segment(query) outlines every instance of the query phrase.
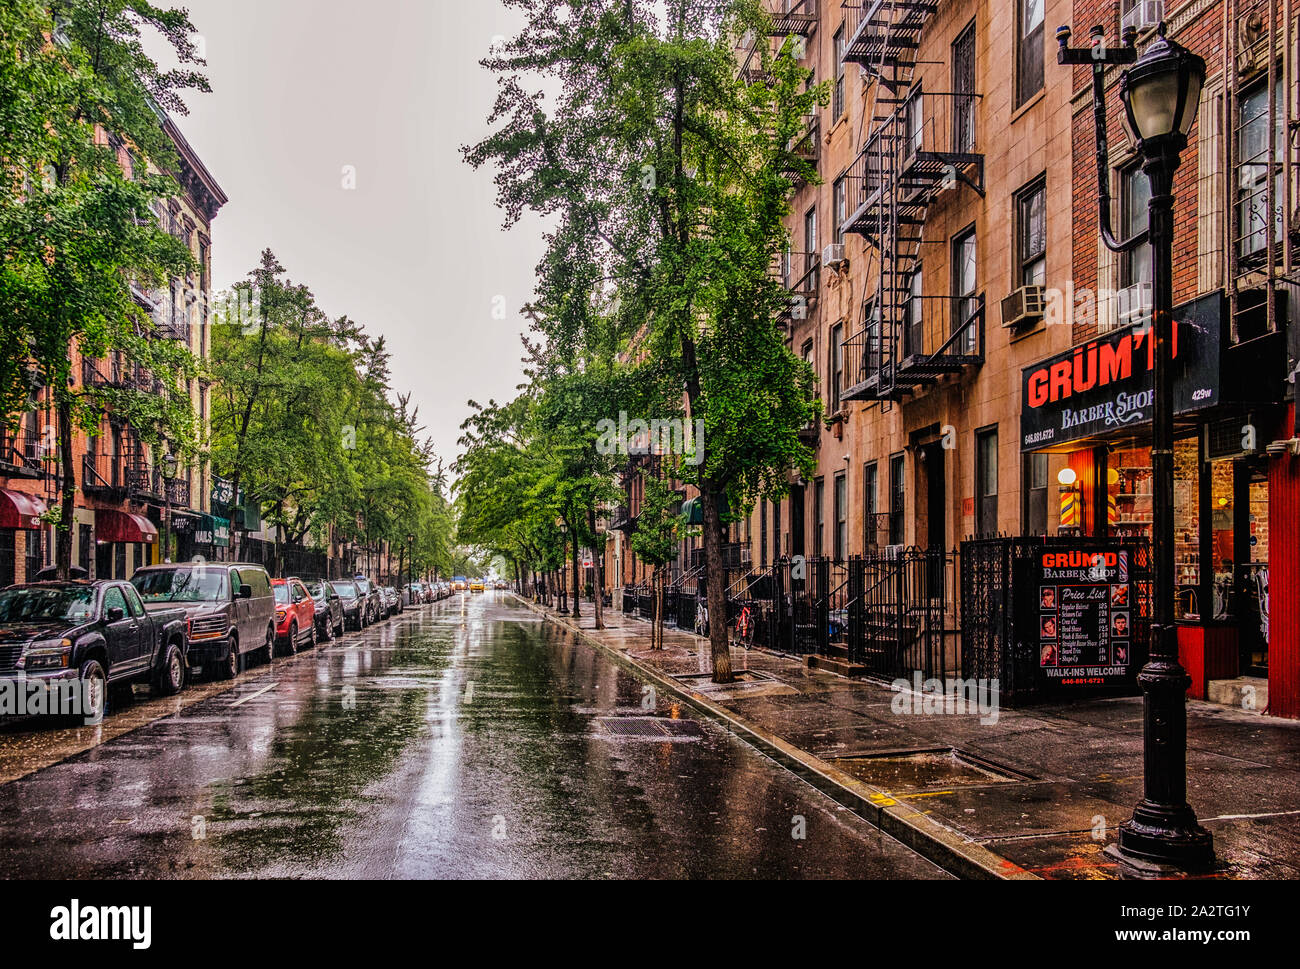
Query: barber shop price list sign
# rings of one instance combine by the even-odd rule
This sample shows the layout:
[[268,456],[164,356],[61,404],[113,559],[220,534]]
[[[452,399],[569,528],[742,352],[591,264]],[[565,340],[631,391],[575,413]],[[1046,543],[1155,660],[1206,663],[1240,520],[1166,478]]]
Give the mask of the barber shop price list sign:
[[1130,576],[1128,549],[1097,546],[1065,549],[1042,548],[1037,555],[1032,584],[1038,605],[1034,622],[1037,633],[1038,668],[1046,687],[1077,688],[1132,685],[1134,665],[1134,628],[1133,587]]

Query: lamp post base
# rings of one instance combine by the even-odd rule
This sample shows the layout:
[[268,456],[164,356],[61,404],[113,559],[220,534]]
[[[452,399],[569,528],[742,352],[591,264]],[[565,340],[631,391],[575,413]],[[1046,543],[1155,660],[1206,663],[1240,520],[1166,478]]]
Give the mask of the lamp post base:
[[1105,848],[1105,854],[1118,862],[1123,876],[1134,878],[1163,878],[1209,872],[1217,866],[1212,835],[1198,824],[1193,810],[1187,805],[1175,808],[1144,800],[1135,809],[1133,817],[1119,827],[1118,842]]

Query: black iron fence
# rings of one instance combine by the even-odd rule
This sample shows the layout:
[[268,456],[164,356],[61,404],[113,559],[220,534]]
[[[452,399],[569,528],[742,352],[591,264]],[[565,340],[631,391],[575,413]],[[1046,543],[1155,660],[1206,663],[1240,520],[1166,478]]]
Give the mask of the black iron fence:
[[296,576],[308,578],[329,577],[329,559],[324,551],[306,548],[295,544],[282,544],[277,548],[276,543],[249,537],[242,537],[238,554],[241,561],[265,566],[273,577],[286,576]]
[[[828,558],[784,559],[766,569],[739,568],[726,570],[727,622],[731,637],[748,645],[796,655],[816,654],[845,656],[871,676],[892,679],[920,671],[927,677],[955,674],[960,667],[958,556],[953,551],[896,547],[839,562]],[[665,588],[664,620],[680,629],[695,631],[698,612],[706,604],[704,583],[694,582]],[[653,593],[648,586],[625,588],[623,612],[648,619],[653,616]]]

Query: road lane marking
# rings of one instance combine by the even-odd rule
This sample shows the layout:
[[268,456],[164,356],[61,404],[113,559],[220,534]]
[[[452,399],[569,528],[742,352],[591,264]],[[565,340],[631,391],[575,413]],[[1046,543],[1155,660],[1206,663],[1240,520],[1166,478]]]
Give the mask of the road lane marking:
[[236,701],[230,704],[230,708],[237,707],[276,688],[278,684],[274,683],[261,690],[243,697]]

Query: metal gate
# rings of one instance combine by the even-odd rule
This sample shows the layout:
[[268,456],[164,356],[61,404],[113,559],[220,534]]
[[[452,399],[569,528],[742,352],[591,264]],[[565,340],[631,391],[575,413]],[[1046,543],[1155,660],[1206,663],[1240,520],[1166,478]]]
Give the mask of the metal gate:
[[878,555],[850,558],[845,611],[849,661],[865,666],[870,676],[892,680],[919,672],[927,679],[956,673],[959,665],[958,646],[959,618],[956,595],[957,554],[940,548],[923,549],[894,547]]

